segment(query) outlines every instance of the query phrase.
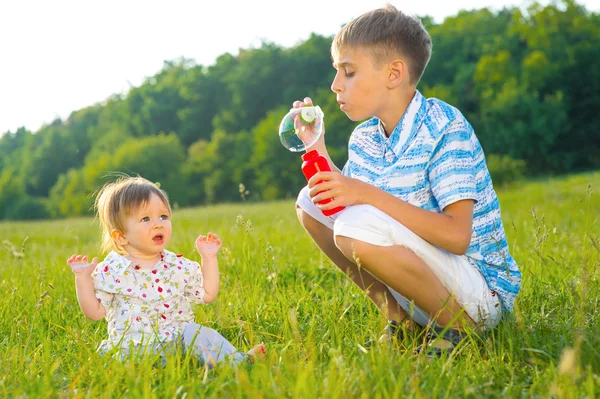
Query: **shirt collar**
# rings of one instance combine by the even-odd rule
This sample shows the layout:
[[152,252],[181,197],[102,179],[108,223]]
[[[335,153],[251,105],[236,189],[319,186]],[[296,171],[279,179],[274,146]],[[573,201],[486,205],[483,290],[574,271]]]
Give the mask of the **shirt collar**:
[[176,266],[177,263],[177,259],[182,256],[181,255],[177,255],[174,253],[167,250],[163,250],[163,261],[171,265],[172,266]]
[[[122,275],[125,271],[133,262],[115,251],[111,251],[104,261],[105,265],[105,271],[111,270],[115,275]],[[175,267],[177,260],[178,256],[174,253],[167,250],[163,250],[161,260],[170,265]]]
[[[398,123],[387,141],[386,145],[393,151],[396,156],[402,155],[405,151],[408,145],[414,138],[426,114],[426,99],[417,89],[413,98],[409,104],[402,117]],[[381,123],[379,120],[378,128],[380,133],[385,137],[385,132]]]

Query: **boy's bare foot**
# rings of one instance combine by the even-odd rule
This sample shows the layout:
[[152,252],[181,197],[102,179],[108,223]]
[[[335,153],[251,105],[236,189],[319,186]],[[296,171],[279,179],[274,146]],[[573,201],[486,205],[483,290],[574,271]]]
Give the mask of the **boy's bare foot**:
[[256,359],[260,359],[258,360],[264,359],[264,358],[266,354],[266,346],[262,343],[257,345],[247,352],[248,356],[249,354],[250,356],[249,360],[252,362]]

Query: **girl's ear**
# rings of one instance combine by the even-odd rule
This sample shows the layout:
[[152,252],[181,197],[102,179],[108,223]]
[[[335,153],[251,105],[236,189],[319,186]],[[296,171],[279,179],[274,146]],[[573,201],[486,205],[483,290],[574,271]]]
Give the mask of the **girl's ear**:
[[124,234],[124,233],[117,229],[113,229],[110,233],[111,237],[114,241],[119,247],[122,247],[127,244],[127,240]]

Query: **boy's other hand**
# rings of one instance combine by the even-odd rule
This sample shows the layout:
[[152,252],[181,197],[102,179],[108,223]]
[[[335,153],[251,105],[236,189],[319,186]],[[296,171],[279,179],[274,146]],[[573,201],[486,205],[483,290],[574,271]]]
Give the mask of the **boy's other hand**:
[[196,243],[196,248],[199,254],[203,257],[212,257],[216,256],[218,252],[222,245],[221,241],[217,235],[209,232],[207,236],[202,235],[197,238]]
[[94,257],[91,263],[88,263],[88,256],[85,256],[74,254],[67,261],[68,265],[76,276],[88,276],[92,274],[96,267],[98,262],[98,258]]
[[318,208],[322,210],[328,210],[340,206],[351,206],[365,203],[365,194],[371,186],[359,180],[347,177],[337,172],[317,172],[308,182],[309,194],[314,204],[330,198],[334,198],[331,202],[322,205],[318,204]]

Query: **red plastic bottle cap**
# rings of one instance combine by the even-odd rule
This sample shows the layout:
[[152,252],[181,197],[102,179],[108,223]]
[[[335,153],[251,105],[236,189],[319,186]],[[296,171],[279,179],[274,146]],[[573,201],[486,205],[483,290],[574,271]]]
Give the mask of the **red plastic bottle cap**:
[[317,150],[312,150],[302,155],[302,160],[304,161],[315,158],[319,156],[319,154]]

